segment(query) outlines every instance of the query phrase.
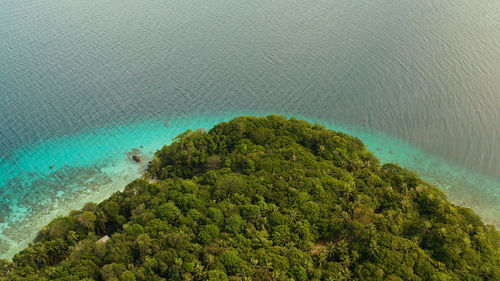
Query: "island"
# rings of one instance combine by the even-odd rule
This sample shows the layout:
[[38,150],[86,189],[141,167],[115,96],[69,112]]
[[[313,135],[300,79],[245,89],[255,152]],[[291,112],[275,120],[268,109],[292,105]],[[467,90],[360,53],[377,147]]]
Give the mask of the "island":
[[121,281],[144,280],[465,280],[500,280],[500,234],[493,226],[487,225],[470,209],[451,204],[440,189],[422,180],[414,173],[391,163],[381,164],[359,139],[293,118],[272,115],[267,117],[240,117],[219,124],[209,130],[190,130],[180,135],[170,144],[157,151],[144,175],[99,204],[90,203],[66,216],[56,218],[39,232],[37,239],[10,261],[0,261],[0,280],[108,280]]

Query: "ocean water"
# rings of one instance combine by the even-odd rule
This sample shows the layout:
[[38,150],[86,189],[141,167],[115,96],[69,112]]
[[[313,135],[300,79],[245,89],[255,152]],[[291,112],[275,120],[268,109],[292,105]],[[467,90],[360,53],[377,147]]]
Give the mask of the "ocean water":
[[[270,0],[237,1],[233,0],[154,0],[142,1],[120,0],[94,1],[55,0],[0,0],[0,258],[8,258],[27,245],[41,227],[54,217],[83,206],[84,202],[102,200],[141,174],[148,157],[178,134],[188,129],[206,128],[239,115],[264,115],[275,113],[302,118],[358,137],[384,162],[394,162],[417,172],[425,179],[443,189],[454,203],[473,208],[487,222],[500,227],[500,1],[393,0]],[[138,148],[145,159],[142,165],[130,161],[130,152]]]

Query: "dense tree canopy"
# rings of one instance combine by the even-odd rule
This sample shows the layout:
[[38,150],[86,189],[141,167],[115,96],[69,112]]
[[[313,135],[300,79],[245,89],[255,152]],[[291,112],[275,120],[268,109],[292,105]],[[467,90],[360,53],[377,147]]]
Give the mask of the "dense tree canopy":
[[[158,151],[146,176],[129,184],[125,189],[99,204],[88,203],[83,209],[55,219],[41,231],[36,242],[16,255],[11,262],[0,261],[0,280],[298,280],[500,280],[500,234],[491,226],[487,226],[469,209],[452,205],[440,190],[424,182],[413,173],[392,164],[381,165],[358,139],[298,120],[273,115],[266,118],[242,117],[218,125],[209,131],[189,131],[177,137],[174,142]],[[97,240],[106,235],[110,237],[108,241]]]

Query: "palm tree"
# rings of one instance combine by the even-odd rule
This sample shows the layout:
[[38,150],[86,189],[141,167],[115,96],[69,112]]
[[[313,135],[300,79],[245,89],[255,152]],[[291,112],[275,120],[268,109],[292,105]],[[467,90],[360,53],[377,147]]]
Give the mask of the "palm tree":
[[70,231],[69,231],[66,238],[68,242],[72,245],[74,245],[75,242],[78,241],[78,236],[76,232],[72,230]]
[[107,217],[104,212],[100,210],[95,213],[96,217],[96,221],[97,229],[98,234],[100,235],[102,234],[101,230],[102,231],[106,234],[107,234],[106,227]]
[[41,243],[37,250],[36,251],[35,255],[34,260],[37,266],[42,264],[47,266],[49,258],[48,251],[48,250],[44,243]]

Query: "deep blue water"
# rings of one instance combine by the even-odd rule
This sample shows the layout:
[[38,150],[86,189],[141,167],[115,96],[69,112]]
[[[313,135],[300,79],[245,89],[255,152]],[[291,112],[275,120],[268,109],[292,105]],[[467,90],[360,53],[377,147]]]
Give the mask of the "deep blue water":
[[418,172],[427,180],[441,187],[453,202],[473,208],[488,222],[500,226],[500,40],[500,1],[402,0],[314,0],[260,0],[246,1],[156,0],[142,1],[120,0],[94,1],[55,0],[0,0],[0,257],[8,257],[26,245],[40,227],[56,216],[81,206],[85,201],[98,201],[123,188],[126,183],[141,174],[142,167],[129,160],[128,152],[137,147],[146,158],[178,134],[188,129],[206,128],[239,115],[276,113],[303,118],[360,137],[383,162],[394,162]]

